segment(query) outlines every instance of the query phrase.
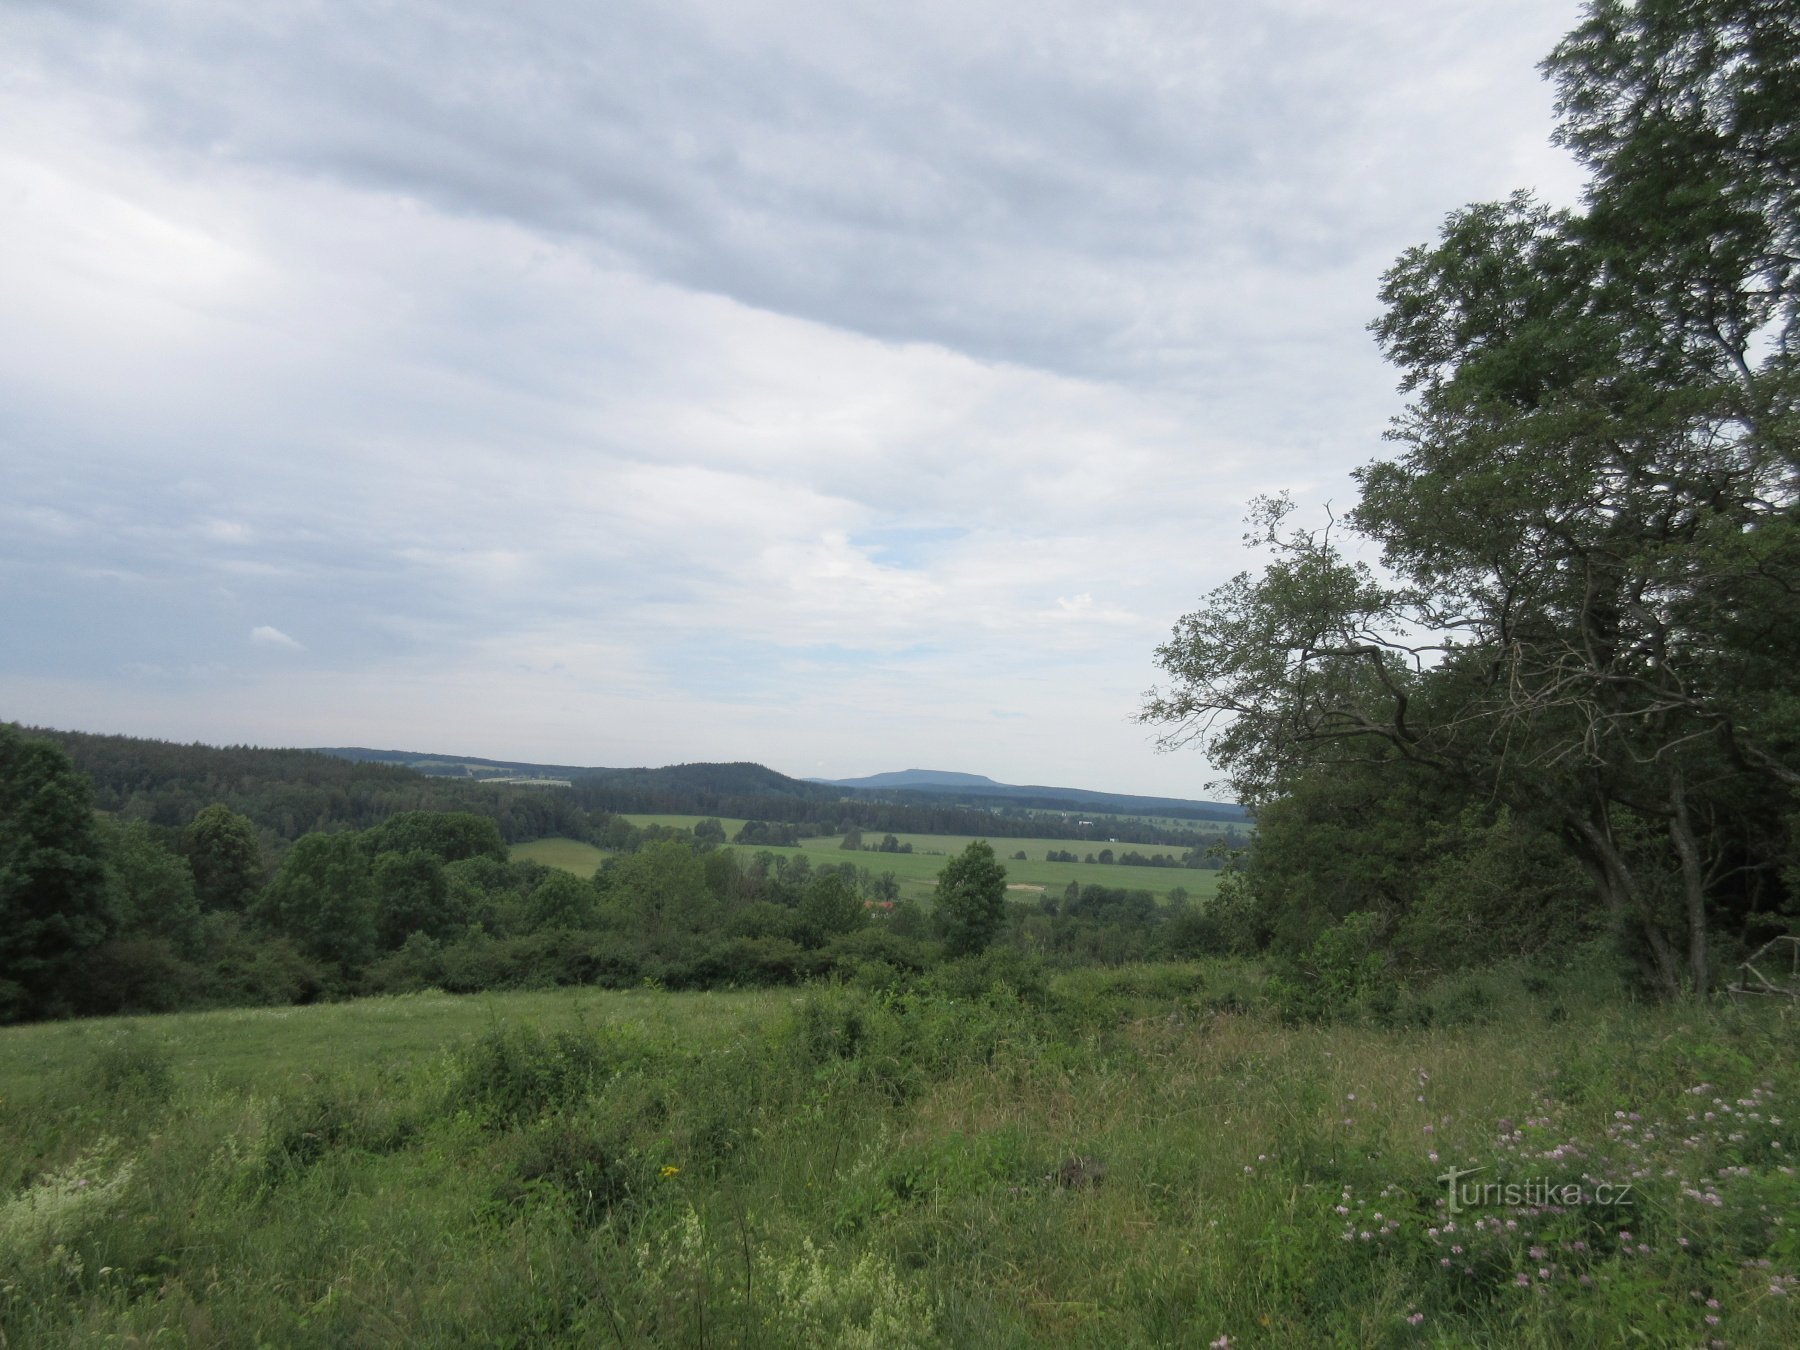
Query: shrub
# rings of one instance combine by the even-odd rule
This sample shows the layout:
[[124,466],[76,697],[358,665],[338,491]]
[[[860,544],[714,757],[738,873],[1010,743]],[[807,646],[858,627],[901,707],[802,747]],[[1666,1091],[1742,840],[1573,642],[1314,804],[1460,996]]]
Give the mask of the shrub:
[[597,1037],[563,1030],[547,1037],[531,1028],[495,1028],[462,1050],[457,1056],[456,1073],[450,1094],[452,1108],[468,1110],[489,1127],[503,1128],[572,1106],[589,1095],[609,1069],[605,1048]]
[[71,1000],[79,1012],[90,1015],[169,1012],[194,1004],[201,986],[201,974],[197,967],[182,958],[168,939],[155,937],[116,937],[88,950],[76,961]]
[[354,1090],[328,1081],[318,1081],[274,1103],[269,1112],[262,1145],[262,1180],[275,1183],[295,1172],[306,1169],[334,1150],[357,1149],[372,1153],[389,1153],[403,1147],[417,1135],[419,1126],[411,1111],[401,1102],[368,1092]]
[[1360,1011],[1380,1022],[1390,1019],[1397,1004],[1398,986],[1390,971],[1388,958],[1376,942],[1377,917],[1366,911],[1353,914],[1319,934],[1303,958],[1287,961],[1268,983],[1268,993],[1283,1021],[1290,1023],[1333,1021]]
[[98,1051],[88,1075],[92,1090],[99,1096],[116,1101],[122,1099],[158,1105],[168,1102],[174,1091],[172,1057],[166,1046],[128,1032],[109,1039]]

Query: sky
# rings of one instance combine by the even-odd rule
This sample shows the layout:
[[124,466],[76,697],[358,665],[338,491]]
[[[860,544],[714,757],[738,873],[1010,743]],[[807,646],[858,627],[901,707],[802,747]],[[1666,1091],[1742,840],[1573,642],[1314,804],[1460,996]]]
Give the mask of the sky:
[[1535,67],[1578,18],[1575,4],[1522,0],[1246,0],[1241,4],[804,0],[283,0],[8,0],[0,9],[0,719],[217,744],[354,745],[605,766],[750,759],[796,776],[847,777],[914,766],[982,773],[1001,780],[1191,797],[1222,795],[1214,768],[1135,720],[1173,622],[1256,557],[1241,541],[1249,500],[1286,490],[1310,511],[1345,504],[1402,402],[1369,334],[1382,271],[1462,204],[1526,188],[1573,203],[1578,171],[1551,144],[1553,93]]

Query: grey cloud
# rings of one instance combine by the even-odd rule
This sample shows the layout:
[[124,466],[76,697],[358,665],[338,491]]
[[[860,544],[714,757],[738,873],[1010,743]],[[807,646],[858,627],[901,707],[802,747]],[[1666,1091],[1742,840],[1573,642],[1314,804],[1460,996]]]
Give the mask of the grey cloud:
[[923,6],[582,4],[250,6],[214,3],[12,20],[15,43],[38,51],[45,79],[80,69],[129,99],[150,136],[191,154],[314,174],[558,233],[683,285],[890,340],[934,341],[984,357],[1115,377],[1168,379],[1171,354],[1198,368],[1281,331],[1283,304],[1207,316],[1216,281],[1249,266],[1319,279],[1360,266],[1366,288],[1395,245],[1396,217],[1445,207],[1407,162],[1448,148],[1474,158],[1506,151],[1471,112],[1450,124],[1407,114],[1408,84],[1487,57],[1482,46],[1541,28],[1523,63],[1541,54],[1565,5],[1459,11],[1422,0],[1381,17],[1302,3],[1212,8],[1188,4]]
[[[0,5],[0,187],[12,244],[0,260],[0,554],[0,603],[21,634],[0,646],[0,703],[48,723],[218,739],[439,744],[494,756],[606,762],[743,757],[882,769],[897,744],[1003,778],[1183,791],[1206,771],[1148,757],[1148,734],[1126,721],[1168,621],[1239,565],[1237,515],[1251,493],[1292,486],[1305,500],[1341,491],[1346,467],[1376,450],[1392,387],[1363,331],[1377,270],[1465,195],[1509,187],[1519,145],[1542,137],[1544,108],[1481,120],[1522,90],[1564,7],[1410,0],[1369,13],[1295,0],[1226,10],[1195,5],[489,4],[33,4]],[[265,627],[304,643],[305,653],[245,641]]]

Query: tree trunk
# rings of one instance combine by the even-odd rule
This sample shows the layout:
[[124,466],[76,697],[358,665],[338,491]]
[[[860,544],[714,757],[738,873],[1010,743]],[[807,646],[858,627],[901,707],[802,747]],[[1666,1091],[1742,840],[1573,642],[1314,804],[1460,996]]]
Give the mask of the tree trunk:
[[1601,898],[1617,922],[1636,926],[1644,940],[1646,953],[1638,962],[1646,981],[1666,999],[1679,998],[1683,984],[1680,961],[1643,901],[1633,873],[1616,846],[1606,826],[1572,812],[1566,816],[1577,855],[1593,879]]
[[1679,861],[1687,929],[1689,979],[1694,998],[1704,997],[1708,991],[1710,975],[1705,902],[1705,877],[1687,803],[1682,773],[1678,766],[1671,770],[1669,795],[1672,809],[1670,837]]

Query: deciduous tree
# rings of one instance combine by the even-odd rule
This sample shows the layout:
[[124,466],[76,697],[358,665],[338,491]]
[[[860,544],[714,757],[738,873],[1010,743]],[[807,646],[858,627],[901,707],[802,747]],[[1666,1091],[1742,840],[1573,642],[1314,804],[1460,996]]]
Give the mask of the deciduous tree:
[[980,840],[971,842],[963,851],[951,859],[938,875],[935,899],[935,915],[948,955],[955,957],[973,955],[985,950],[999,930],[1004,916],[1006,872],[989,843]]
[[[1558,84],[1562,141],[1592,173],[1583,211],[1552,210],[1524,194],[1453,213],[1436,243],[1408,251],[1386,276],[1377,336],[1413,401],[1390,433],[1399,453],[1362,469],[1356,509],[1322,529],[1295,529],[1285,500],[1259,503],[1251,536],[1274,553],[1261,575],[1240,574],[1179,623],[1157,658],[1174,683],[1150,698],[1145,717],[1169,725],[1168,743],[1199,739],[1250,801],[1280,797],[1299,777],[1350,760],[1421,764],[1554,829],[1635,951],[1647,981],[1664,992],[1705,992],[1712,978],[1711,932],[1723,917],[1739,925],[1783,900],[1771,858],[1800,784],[1800,715],[1791,674],[1800,655],[1800,246],[1800,33],[1790,4],[1600,0],[1545,65]],[[1341,546],[1346,533],[1380,548],[1379,572]]]
[[14,725],[0,723],[0,1022],[48,1011],[73,960],[106,937],[110,924],[107,884],[93,818],[90,787],[58,746],[23,736]]

